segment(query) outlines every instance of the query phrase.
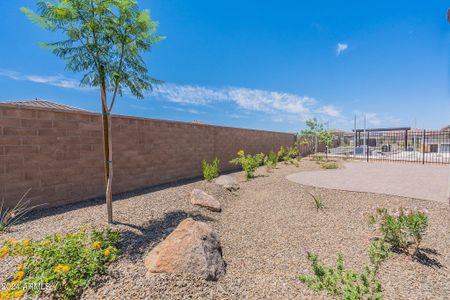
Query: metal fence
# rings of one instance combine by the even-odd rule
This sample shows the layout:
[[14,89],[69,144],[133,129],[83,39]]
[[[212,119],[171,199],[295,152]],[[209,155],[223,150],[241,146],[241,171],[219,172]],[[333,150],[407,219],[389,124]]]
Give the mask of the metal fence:
[[324,151],[328,156],[358,159],[384,161],[400,161],[405,162],[446,164],[450,164],[450,131],[442,131],[420,130],[408,128],[390,128],[388,129],[367,129],[369,130],[358,129],[352,132],[333,132],[333,143]]

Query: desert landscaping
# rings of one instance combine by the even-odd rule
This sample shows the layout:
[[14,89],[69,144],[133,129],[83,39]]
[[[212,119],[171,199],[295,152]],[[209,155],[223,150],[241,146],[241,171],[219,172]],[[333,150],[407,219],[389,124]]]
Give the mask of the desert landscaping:
[[[449,273],[450,262],[448,239],[450,233],[449,206],[444,203],[377,194],[332,190],[316,188],[315,192],[322,197],[323,209],[317,210],[312,199],[305,189],[313,189],[287,180],[286,176],[294,173],[321,170],[316,162],[304,160],[298,167],[281,163],[276,169],[270,172],[263,168],[258,169],[254,179],[247,181],[242,172],[228,174],[237,179],[240,188],[232,192],[214,183],[201,180],[166,186],[120,195],[115,202],[117,224],[112,227],[118,230],[122,237],[118,246],[120,254],[83,294],[82,299],[127,299],[184,299],[188,298],[219,299],[328,298],[326,292],[316,293],[298,280],[300,274],[311,272],[305,251],[313,251],[320,256],[326,264],[334,264],[338,252],[343,255],[346,267],[359,271],[368,261],[367,250],[369,243],[378,235],[368,224],[368,217],[379,207],[385,207],[389,209],[423,207],[429,211],[429,226],[421,246],[423,253],[418,260],[404,254],[395,254],[382,264],[379,274],[385,299],[444,299],[450,294]],[[217,280],[206,280],[198,275],[186,273],[149,273],[143,261],[147,254],[187,218],[206,223],[218,235],[226,267]],[[16,226],[9,232],[0,234],[2,239],[13,237],[17,239],[42,239],[50,234],[71,232],[83,227],[104,226],[105,210],[102,201],[79,203],[32,214],[27,222]],[[190,204],[190,195],[193,189],[200,189],[211,195],[221,203],[221,213]],[[6,279],[14,273],[17,261],[13,259],[2,260],[1,279]],[[340,162],[344,168],[346,162]]]

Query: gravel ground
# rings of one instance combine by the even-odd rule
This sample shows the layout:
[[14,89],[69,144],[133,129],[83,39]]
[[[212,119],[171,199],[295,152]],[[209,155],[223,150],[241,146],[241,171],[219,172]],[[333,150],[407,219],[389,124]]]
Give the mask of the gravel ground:
[[[436,202],[375,194],[330,190],[319,188],[315,189],[323,198],[325,210],[317,212],[310,197],[303,191],[305,187],[287,180],[285,176],[299,171],[318,170],[318,164],[306,161],[300,164],[300,168],[283,165],[270,174],[261,168],[253,180],[246,182],[242,173],[233,173],[240,181],[241,189],[234,195],[211,183],[200,181],[162,187],[124,195],[114,203],[116,226],[122,232],[121,253],[119,260],[110,264],[105,275],[100,276],[93,285],[83,295],[84,299],[316,299],[327,298],[325,294],[314,293],[296,279],[300,273],[309,273],[310,268],[303,249],[307,248],[318,254],[326,264],[334,264],[337,253],[343,253],[347,267],[358,271],[368,262],[367,249],[371,239],[376,235],[367,225],[367,217],[378,207],[396,208],[400,206],[414,208],[426,207],[430,212],[430,225],[422,245],[427,251],[426,257],[419,261],[413,261],[406,255],[395,255],[382,266],[379,275],[387,299],[450,299],[450,205]],[[220,233],[224,258],[228,265],[226,275],[217,282],[208,282],[193,276],[177,274],[159,274],[147,276],[143,261],[145,254],[174,229],[180,221],[187,217],[205,221]],[[100,201],[67,206],[33,214],[29,221],[13,228],[12,232],[0,234],[0,239],[6,237],[39,239],[51,233],[72,231],[86,225],[98,226],[105,225],[105,205]],[[189,202],[189,194],[193,188],[200,188],[217,197],[222,205],[222,213],[216,213],[192,206]],[[0,270],[0,282],[13,273],[16,262],[10,260],[3,261]]]

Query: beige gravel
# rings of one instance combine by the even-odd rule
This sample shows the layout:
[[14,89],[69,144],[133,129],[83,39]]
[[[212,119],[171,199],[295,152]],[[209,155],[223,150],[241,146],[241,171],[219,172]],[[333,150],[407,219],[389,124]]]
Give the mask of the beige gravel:
[[[258,170],[258,177],[246,182],[241,172],[232,174],[240,179],[241,189],[234,195],[211,183],[197,181],[177,186],[168,186],[126,195],[114,203],[116,227],[123,232],[120,259],[109,266],[106,274],[97,279],[96,283],[82,297],[87,299],[323,299],[325,294],[314,293],[296,279],[300,273],[309,272],[309,266],[304,253],[304,248],[308,248],[320,255],[326,263],[334,263],[337,253],[343,253],[348,267],[358,271],[368,262],[367,248],[370,241],[375,235],[367,225],[367,216],[378,207],[396,208],[400,206],[429,208],[431,218],[428,233],[423,242],[423,247],[428,249],[428,260],[414,261],[404,255],[395,255],[381,267],[380,276],[385,292],[385,299],[450,299],[450,252],[450,205],[436,202],[375,194],[321,189],[316,189],[323,197],[326,208],[320,212],[316,211],[310,198],[299,184],[287,180],[285,176],[296,172],[320,169],[316,163],[306,161],[301,163],[299,168],[284,165],[269,174],[263,169]],[[158,274],[148,277],[143,262],[146,253],[173,230],[180,221],[188,216],[208,222],[221,236],[224,257],[228,265],[226,275],[217,282],[208,282],[192,276],[169,274]],[[104,205],[100,201],[90,206],[85,203],[49,210],[45,216],[40,213],[33,215],[41,218],[29,221],[14,228],[12,233],[0,234],[0,238],[7,237],[39,239],[50,233],[71,231],[85,225],[102,226],[106,218]],[[189,201],[189,192],[198,187],[215,196],[222,203],[222,213],[216,213],[192,206]],[[14,261],[3,261],[0,270],[0,282],[13,273]]]

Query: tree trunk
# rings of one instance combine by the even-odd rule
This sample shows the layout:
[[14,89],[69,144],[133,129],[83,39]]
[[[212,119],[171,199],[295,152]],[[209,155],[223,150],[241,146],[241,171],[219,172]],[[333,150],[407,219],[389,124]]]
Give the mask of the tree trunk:
[[107,207],[108,223],[113,223],[112,195],[112,182],[113,176],[112,153],[112,146],[111,117],[110,113],[107,108],[106,103],[106,89],[104,84],[100,82],[100,86],[102,101],[102,112],[103,134],[104,160],[105,166],[105,184],[106,190],[105,194]]

